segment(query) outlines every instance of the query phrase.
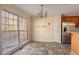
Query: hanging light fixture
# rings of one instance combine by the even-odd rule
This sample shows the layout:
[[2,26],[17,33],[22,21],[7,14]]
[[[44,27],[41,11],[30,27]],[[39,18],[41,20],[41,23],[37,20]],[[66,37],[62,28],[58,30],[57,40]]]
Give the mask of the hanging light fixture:
[[37,14],[37,17],[42,18],[46,18],[47,16],[47,11],[44,10],[44,5],[41,5],[41,8]]

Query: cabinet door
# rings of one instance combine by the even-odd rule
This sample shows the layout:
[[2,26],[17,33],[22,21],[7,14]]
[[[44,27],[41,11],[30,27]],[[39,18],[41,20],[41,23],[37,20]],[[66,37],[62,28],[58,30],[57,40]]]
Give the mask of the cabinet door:
[[68,22],[72,22],[71,16],[66,16],[66,21]]
[[62,16],[62,22],[65,22],[66,21],[66,17],[64,16]]
[[79,15],[77,21],[77,25],[79,28]]
[[79,19],[78,21],[79,17],[77,16],[72,16],[72,22],[74,22],[76,27],[79,27]]
[[72,20],[71,16],[63,16],[62,18],[62,22],[71,22]]
[[72,37],[71,42],[71,49],[74,53],[79,55],[79,33],[73,33],[71,37]]

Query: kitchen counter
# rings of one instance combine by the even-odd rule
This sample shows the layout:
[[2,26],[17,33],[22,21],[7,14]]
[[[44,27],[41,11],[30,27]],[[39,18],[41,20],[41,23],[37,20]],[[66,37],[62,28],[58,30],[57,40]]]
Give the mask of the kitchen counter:
[[71,50],[72,54],[78,54],[79,56],[79,32],[71,32]]

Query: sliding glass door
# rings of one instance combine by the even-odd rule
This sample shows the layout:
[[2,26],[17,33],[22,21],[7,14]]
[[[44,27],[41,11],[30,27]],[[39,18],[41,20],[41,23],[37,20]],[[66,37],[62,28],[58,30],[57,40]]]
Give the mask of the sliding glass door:
[[17,46],[18,42],[18,37],[17,24],[17,16],[4,10],[2,12],[2,18],[1,27],[2,31],[1,29],[2,32],[1,35],[2,33],[1,37],[2,41],[1,39],[2,43],[3,53],[6,53],[10,50]]
[[17,44],[20,44],[24,42],[26,42],[27,38],[27,32],[26,23],[26,19],[22,17],[18,17],[18,16],[8,11],[4,10],[2,10],[2,14],[1,25],[1,37],[2,51],[3,49],[2,53],[5,54],[12,50],[13,49],[19,45]]

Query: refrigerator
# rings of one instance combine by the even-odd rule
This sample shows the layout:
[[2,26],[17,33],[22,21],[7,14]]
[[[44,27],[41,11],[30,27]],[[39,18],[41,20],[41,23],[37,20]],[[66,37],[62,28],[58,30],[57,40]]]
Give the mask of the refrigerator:
[[62,22],[62,37],[61,42],[66,44],[70,44],[71,42],[71,32],[75,31],[75,23],[71,22]]

